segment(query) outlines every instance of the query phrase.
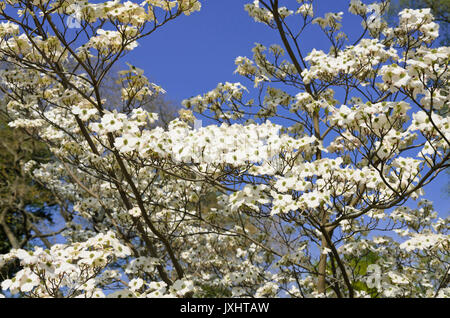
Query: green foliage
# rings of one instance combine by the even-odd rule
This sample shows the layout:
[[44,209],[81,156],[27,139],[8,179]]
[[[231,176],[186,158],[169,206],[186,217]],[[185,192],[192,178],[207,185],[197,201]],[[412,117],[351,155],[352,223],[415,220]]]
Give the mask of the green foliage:
[[219,286],[201,285],[201,291],[198,296],[200,298],[224,298],[231,297],[232,295],[231,291],[225,287]]
[[[380,256],[375,253],[371,251],[364,255],[358,259],[354,258],[354,257],[346,259],[346,260],[354,270],[356,276],[365,276],[367,273],[367,269],[369,265],[374,264],[379,260]],[[353,288],[358,291],[364,291],[368,293],[372,298],[376,298],[378,294],[377,290],[374,288],[369,288],[365,282],[359,281],[355,281],[353,284]]]
[[[352,271],[354,277],[363,277],[367,274],[367,270],[368,266],[372,264],[376,264],[380,257],[379,255],[369,250],[366,254],[359,257],[353,256],[355,255],[349,256],[347,255],[342,258],[342,262],[346,264]],[[360,280],[353,280],[352,284],[352,288],[356,291],[363,291],[370,295],[373,298],[378,298],[378,293],[375,288],[369,288],[366,283]],[[332,262],[330,259],[327,263],[327,271],[330,276],[333,276],[333,267]],[[329,288],[330,293],[332,288]],[[333,265],[336,267],[336,264]]]
[[[55,204],[55,199],[50,191],[44,186],[33,181],[22,169],[23,164],[30,160],[43,163],[51,160],[51,154],[45,145],[35,140],[25,132],[18,129],[14,129],[8,126],[8,119],[3,108],[0,117],[0,254],[8,252],[14,245],[11,235],[13,235],[16,241],[20,246],[24,245],[31,236],[31,225],[43,220],[51,221],[51,214],[48,207]],[[9,235],[5,232],[9,231]]]

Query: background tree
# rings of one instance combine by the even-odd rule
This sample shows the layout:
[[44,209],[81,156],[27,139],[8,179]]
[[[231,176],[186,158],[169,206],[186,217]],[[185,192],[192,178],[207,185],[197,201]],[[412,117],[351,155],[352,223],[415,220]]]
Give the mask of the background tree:
[[[53,194],[41,184],[33,180],[23,168],[23,164],[31,160],[40,163],[48,163],[52,157],[46,145],[35,140],[24,132],[7,126],[9,121],[5,113],[5,103],[2,102],[0,112],[0,254],[6,253],[12,248],[23,248],[34,239],[38,239],[47,247],[52,247],[47,238],[55,233],[42,233],[40,227],[45,222],[52,224],[52,212],[57,203]],[[8,276],[18,268],[8,268]]]
[[32,160],[45,163],[51,159],[51,155],[46,148],[45,144],[40,144],[24,133],[7,126],[7,121],[1,119],[0,128],[0,145],[1,149],[0,158],[1,185],[0,189],[1,193],[1,208],[0,223],[2,228],[0,232],[1,242],[1,250],[3,253],[12,248],[19,248],[24,247],[31,238],[30,231],[36,231],[36,223],[45,220],[51,220],[50,214],[47,210],[55,203],[51,193],[39,184],[33,181],[23,170],[23,163]]

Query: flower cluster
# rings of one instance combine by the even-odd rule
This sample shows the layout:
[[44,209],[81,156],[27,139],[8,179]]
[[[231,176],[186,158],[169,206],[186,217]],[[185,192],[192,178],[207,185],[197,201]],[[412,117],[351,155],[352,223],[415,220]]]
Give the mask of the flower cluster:
[[117,258],[124,258],[130,255],[130,249],[119,242],[112,231],[91,238],[84,242],[70,245],[56,244],[49,249],[37,248],[33,251],[26,251],[22,249],[13,250],[9,253],[2,256],[4,262],[18,259],[23,267],[12,279],[4,280],[1,285],[3,290],[9,290],[13,295],[19,292],[38,297],[57,297],[63,294],[67,296],[77,295],[78,296],[98,297],[104,293],[98,288],[96,280],[100,280],[99,273]]

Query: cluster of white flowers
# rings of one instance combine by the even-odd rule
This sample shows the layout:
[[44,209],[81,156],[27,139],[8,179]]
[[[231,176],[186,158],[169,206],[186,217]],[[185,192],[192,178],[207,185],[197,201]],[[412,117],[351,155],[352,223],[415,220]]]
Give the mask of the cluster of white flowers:
[[20,32],[18,25],[14,23],[10,22],[3,22],[1,23],[0,24],[0,37],[2,38],[6,38],[10,36],[18,35]]
[[314,15],[313,7],[312,3],[302,3],[305,1],[301,0],[296,0],[301,4],[299,7],[296,12],[296,14],[300,14],[304,16],[304,17],[308,16],[313,17]]
[[115,0],[98,3],[92,3],[85,1],[72,0],[68,1],[56,1],[52,4],[59,12],[67,14],[76,14],[78,18],[91,23],[98,19],[107,18],[117,21],[123,24],[130,24],[136,26],[140,26],[148,21],[152,21],[156,19],[154,9],[159,8],[165,11],[171,11],[175,9],[180,12],[189,15],[193,12],[201,10],[201,3],[197,0],[176,0],[172,1],[166,0],[147,0],[138,4],[131,1],[127,1],[123,3],[119,0]]
[[84,242],[70,245],[56,244],[49,249],[36,248],[33,252],[20,249],[14,249],[9,253],[2,256],[4,262],[18,258],[23,268],[11,279],[4,280],[1,285],[3,290],[8,290],[13,294],[20,292],[41,297],[56,297],[65,292],[70,295],[77,293],[84,295],[102,294],[96,285],[95,278],[108,264],[119,258],[124,258],[130,255],[130,249],[119,242],[112,231],[91,238]]
[[[86,45],[89,48],[94,48],[103,54],[106,54],[110,52],[117,52],[122,49],[124,37],[123,34],[125,33],[128,38],[136,37],[138,30],[134,28],[126,28],[124,32],[105,30],[101,29],[97,30],[97,36],[91,37],[89,41]],[[138,43],[134,41],[124,47],[127,50],[132,50],[137,47]]]
[[401,244],[399,247],[409,252],[417,249],[420,250],[443,249],[449,249],[450,239],[448,235],[438,234],[415,234],[409,239]]
[[340,29],[342,25],[340,22],[342,19],[343,12],[333,13],[334,12],[329,12],[325,14],[325,17],[319,17],[314,19],[312,23],[318,24],[322,29],[326,29],[328,27],[334,30],[338,30]]
[[420,9],[416,10],[410,9],[406,9],[402,10],[399,14],[400,19],[399,28],[407,32],[411,32],[412,30],[416,30],[420,31],[423,35],[423,42],[427,43],[437,38],[439,34],[439,26],[437,23],[433,22],[434,18],[429,7],[425,9]]
[[252,4],[247,4],[245,5],[245,9],[252,18],[257,22],[265,23],[268,24],[272,23],[273,19],[273,15],[270,11],[265,8],[261,7],[260,6],[259,0],[254,0]]
[[325,80],[329,80],[339,75],[344,76],[344,74],[359,74],[364,75],[365,72],[372,70],[375,66],[385,62],[390,59],[398,59],[397,53],[395,49],[386,47],[376,39],[362,39],[357,45],[348,47],[340,52],[335,56],[326,53],[320,50],[313,49],[305,59],[311,64],[311,67],[303,71],[302,75],[306,83],[316,79]]

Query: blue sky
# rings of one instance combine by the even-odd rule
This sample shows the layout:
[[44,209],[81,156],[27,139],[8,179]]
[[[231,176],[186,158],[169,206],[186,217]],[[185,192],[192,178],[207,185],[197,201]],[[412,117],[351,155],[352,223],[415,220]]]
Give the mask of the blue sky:
[[[207,0],[202,2],[202,8],[200,12],[196,12],[189,16],[182,16],[165,26],[155,33],[139,42],[140,46],[128,55],[125,59],[136,66],[144,69],[146,75],[150,77],[167,91],[169,97],[180,101],[188,97],[202,93],[214,88],[219,82],[232,81],[246,81],[242,77],[233,74],[235,67],[234,61],[237,56],[252,56],[251,50],[256,42],[266,45],[280,42],[277,32],[260,23],[254,22],[244,9],[244,4],[253,2],[249,0]],[[353,16],[347,13],[347,0],[331,1],[321,0],[317,11],[322,13],[330,11],[343,11],[350,19],[350,23],[360,23]],[[306,37],[301,40],[306,52],[314,48],[328,49],[329,45],[321,33],[318,38],[316,33],[305,33]],[[280,3],[291,3],[295,9],[296,0],[285,0]],[[349,28],[346,32],[353,33],[362,29]]]
[[[167,98],[179,103],[186,98],[204,93],[216,87],[219,82],[241,82],[250,89],[253,85],[247,82],[245,78],[233,73],[235,69],[234,59],[238,56],[252,56],[251,50],[255,42],[267,45],[274,43],[281,44],[277,33],[264,25],[253,21],[244,9],[245,4],[251,0],[208,0],[202,2],[202,10],[189,16],[183,16],[170,23],[149,37],[141,40],[138,47],[123,59],[145,70],[145,74],[153,81],[164,88],[167,92]],[[359,19],[347,12],[349,0],[341,0],[333,1],[327,0],[316,1],[315,12],[322,16],[326,12],[344,12],[343,29],[351,38],[356,38],[362,30]],[[447,216],[449,212],[449,197],[445,191],[449,180],[449,174],[443,173],[429,185],[425,188],[426,198],[433,201],[436,209],[441,216]],[[305,32],[301,42],[303,52],[308,52],[313,48],[328,50],[329,44],[322,33],[315,32]],[[294,4],[291,8],[295,8],[296,0],[281,1],[281,5],[288,4]],[[412,201],[409,206],[417,206]]]

